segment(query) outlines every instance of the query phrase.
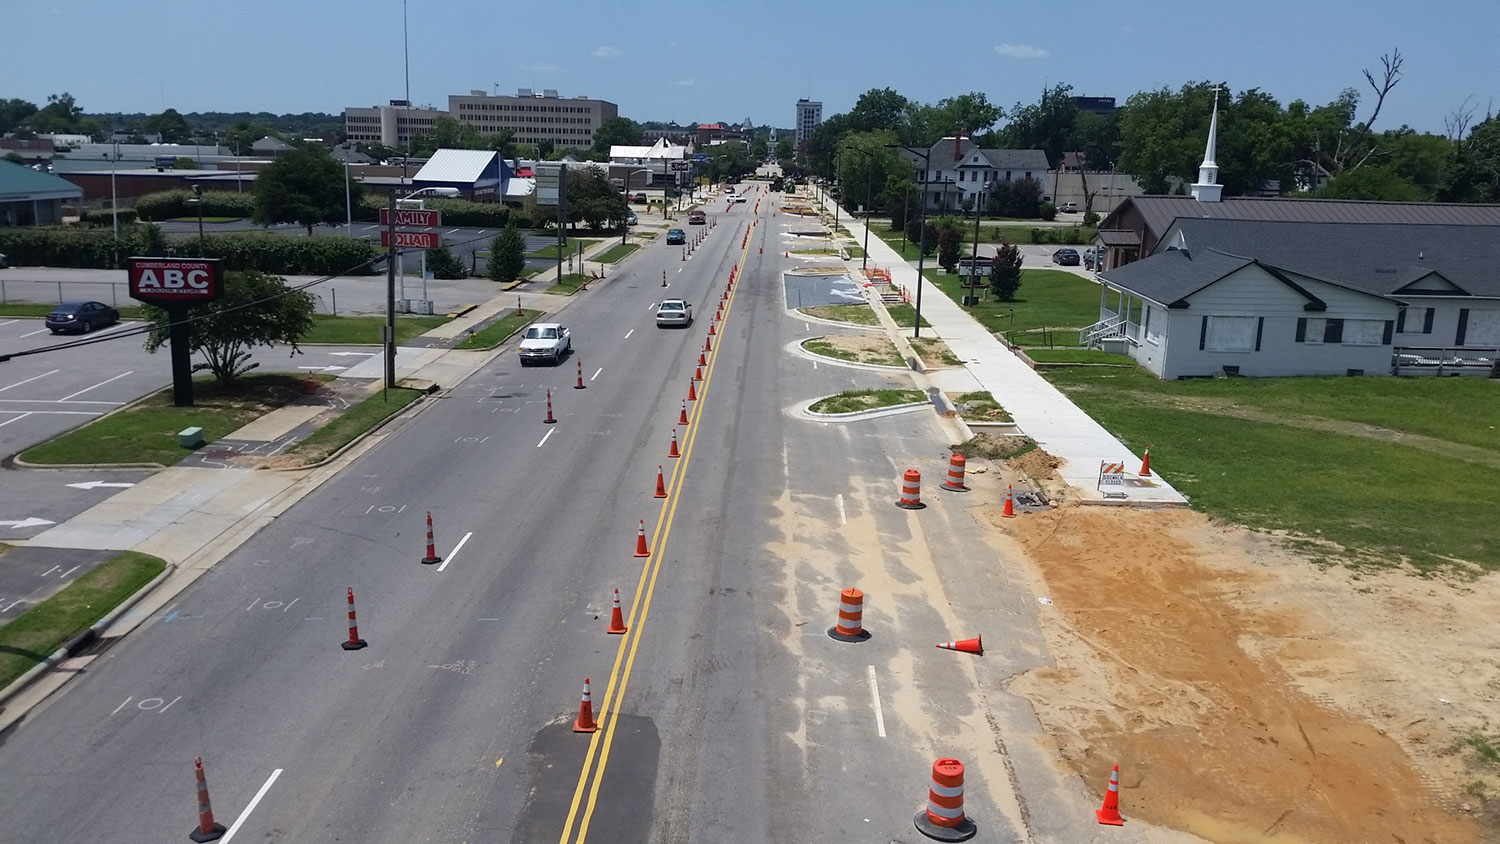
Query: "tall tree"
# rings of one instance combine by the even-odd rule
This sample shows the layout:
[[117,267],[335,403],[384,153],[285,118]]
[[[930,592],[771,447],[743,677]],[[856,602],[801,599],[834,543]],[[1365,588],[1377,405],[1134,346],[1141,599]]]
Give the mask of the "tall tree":
[[783,133],[778,136],[777,143],[775,149],[775,156],[779,161],[790,162],[793,157],[795,151],[793,138],[787,133]]
[[594,133],[594,141],[590,151],[604,156],[607,161],[610,147],[616,145],[639,145],[644,137],[640,123],[625,118],[615,117],[605,119]]
[[1003,242],[998,249],[991,265],[990,283],[992,291],[1000,301],[1013,301],[1016,293],[1021,285],[1021,270],[1023,257],[1017,246]]
[[[315,225],[322,223],[340,223],[346,220],[346,176],[343,166],[333,158],[328,149],[319,145],[300,145],[279,156],[257,174],[253,190],[255,203],[252,218],[259,225],[294,222],[305,226],[310,237]],[[363,185],[355,179],[349,186],[352,201],[357,207],[363,195]]]
[[1445,170],[1438,198],[1447,201],[1480,202],[1500,202],[1500,116],[1487,116],[1485,120],[1477,124],[1457,146],[1453,157]]
[[37,113],[38,109],[36,105],[28,101],[16,98],[0,100],[0,134],[8,133],[22,126],[28,118]]
[[1004,116],[1004,110],[989,103],[985,94],[981,92],[971,92],[939,100],[936,106],[937,128],[941,133],[940,137],[955,136],[961,132],[970,134],[988,132],[994,124]]
[[905,128],[912,104],[906,97],[889,88],[869,89],[860,96],[848,114],[848,130],[854,132],[869,132],[884,130],[893,132],[899,137]]
[[486,276],[498,282],[507,283],[519,277],[525,268],[525,242],[513,220],[509,220],[501,231],[492,241],[489,259],[486,268]]
[[[214,303],[194,312],[189,328],[189,346],[192,352],[203,355],[205,362],[194,365],[194,371],[209,370],[222,386],[228,386],[236,378],[259,366],[249,360],[254,346],[290,345],[292,356],[301,353],[297,343],[313,327],[314,298],[304,291],[288,288],[282,278],[257,271],[233,271],[226,274],[224,296]],[[170,320],[165,310],[149,306],[151,329],[145,340],[146,351],[154,352],[168,341]]]
[[176,109],[168,108],[160,114],[150,117],[142,124],[145,131],[160,135],[162,143],[180,144],[190,142],[192,137],[192,131],[186,119]]
[[848,207],[888,207],[899,202],[904,193],[904,185],[894,196],[887,193],[889,179],[893,176],[908,176],[911,168],[902,162],[897,152],[885,145],[896,142],[897,135],[891,130],[850,133],[844,137],[839,147],[839,164],[837,177],[842,187],[842,198]]
[[1050,89],[1044,90],[1039,100],[1031,105],[1018,103],[1011,109],[1009,122],[1000,131],[1003,147],[1017,149],[1040,149],[1046,153],[1050,164],[1055,166],[1062,160],[1063,154],[1077,148],[1076,124],[1079,118],[1079,110],[1071,98],[1071,86],[1060,83]]

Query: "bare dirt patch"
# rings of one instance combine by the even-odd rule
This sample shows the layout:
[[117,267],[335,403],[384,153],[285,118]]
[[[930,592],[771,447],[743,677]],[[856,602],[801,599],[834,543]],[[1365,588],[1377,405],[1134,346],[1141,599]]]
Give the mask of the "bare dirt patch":
[[896,346],[883,334],[866,334],[832,335],[804,341],[804,348],[813,353],[857,362],[890,366],[904,366],[905,362]]
[[1495,792],[1497,779],[1466,739],[1500,719],[1500,665],[1487,634],[1500,612],[1500,589],[1494,578],[1456,585],[1394,573],[1320,569],[1276,547],[1272,537],[1214,523],[1196,512],[1070,506],[1013,520],[988,519],[1019,542],[1052,602],[1041,615],[1055,667],[1021,674],[1009,686],[1031,700],[1061,759],[1092,783],[1114,762],[1121,764],[1123,812],[1220,842],[1466,842],[1500,840],[1500,831],[1482,795]]

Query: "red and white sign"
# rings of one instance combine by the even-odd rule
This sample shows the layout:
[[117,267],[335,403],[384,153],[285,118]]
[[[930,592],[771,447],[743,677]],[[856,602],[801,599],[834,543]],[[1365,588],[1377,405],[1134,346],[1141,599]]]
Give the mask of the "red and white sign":
[[398,209],[394,211],[388,208],[380,208],[380,225],[385,226],[391,225],[391,218],[394,214],[395,226],[427,228],[441,226],[441,215],[437,210]]
[[421,232],[397,231],[393,233],[387,230],[381,230],[381,246],[390,248],[394,235],[394,246],[399,249],[435,249],[440,247],[440,235],[436,232]]
[[186,302],[207,302],[220,298],[223,293],[219,259],[176,259],[131,257],[128,264],[129,295],[136,300],[157,303]]

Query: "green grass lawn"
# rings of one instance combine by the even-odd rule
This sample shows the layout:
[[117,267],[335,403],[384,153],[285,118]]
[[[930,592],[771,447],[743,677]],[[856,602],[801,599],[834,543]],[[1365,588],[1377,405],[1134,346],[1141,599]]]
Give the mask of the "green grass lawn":
[[1162,382],[1139,369],[1047,368],[1044,375],[1135,452],[1150,447],[1153,464],[1204,513],[1264,530],[1286,530],[1300,538],[1293,542],[1325,557],[1355,564],[1388,566],[1404,560],[1421,571],[1500,569],[1500,546],[1494,528],[1495,477],[1500,464],[1500,384],[1481,378],[1245,378]]
[[630,243],[616,244],[593,259],[601,263],[614,263],[619,262],[639,248],[639,244]]
[[[0,316],[9,317],[44,317],[49,313],[57,308],[57,303],[0,302]],[[122,320],[131,319],[145,319],[147,314],[147,309],[142,306],[124,306],[118,308]]]
[[293,446],[288,452],[303,458],[309,464],[322,460],[424,395],[422,390],[397,387],[372,394]]
[[[885,306],[887,311],[899,327],[911,329],[916,315],[915,308],[911,305],[902,303]],[[921,324],[923,328],[931,327],[924,317]]]
[[[313,328],[302,338],[301,342],[311,344],[350,345],[377,345],[381,343],[381,329],[386,319],[381,316],[366,316],[340,317],[322,314],[314,315]],[[446,316],[406,316],[398,315],[395,320],[397,344],[449,322]]]
[[81,576],[57,593],[33,606],[0,628],[0,688],[4,688],[67,642],[97,622],[165,569],[165,562],[157,557],[131,551],[123,551]]
[[1093,349],[1028,349],[1023,350],[1036,363],[1076,363],[1120,365],[1135,368],[1136,362],[1127,355],[1111,353]]
[[[1045,328],[1069,332],[1070,342],[1076,343],[1076,331],[1099,321],[1100,286],[1091,281],[1068,272],[1043,269],[1024,269],[1021,284],[1013,301],[1003,303],[986,291],[981,293],[980,304],[964,308],[993,333],[1022,332]],[[926,273],[928,282],[935,285],[956,302],[961,302],[964,294],[960,276],[940,273]]]
[[189,427],[202,426],[206,442],[212,442],[303,394],[304,384],[312,377],[274,374],[252,374],[240,378],[230,390],[223,390],[212,380],[195,380],[195,407],[174,407],[171,389],[163,390],[134,406],[96,420],[21,453],[22,461],[40,464],[154,463],[171,466],[192,452],[178,445],[177,432]]
[[560,254],[563,258],[577,251],[580,243],[585,251],[593,244],[599,242],[598,239],[567,238],[564,242],[560,253],[557,243],[538,249],[526,256],[530,258],[558,258]]
[[[563,295],[571,295],[577,292],[583,284],[591,280],[588,276],[576,273],[563,274],[560,282],[552,285],[542,292]],[[544,280],[547,276],[538,276],[538,280]]]
[[541,311],[527,309],[509,313],[476,332],[472,332],[455,348],[473,350],[486,350],[491,349],[503,342],[518,330],[541,315]]
[[867,305],[830,305],[808,307],[800,309],[802,313],[822,319],[859,325],[874,326],[879,324],[878,315]]
[[919,390],[904,390],[887,389],[883,390],[862,390],[848,391],[821,399],[810,406],[811,412],[830,414],[845,413],[926,401],[926,395]]

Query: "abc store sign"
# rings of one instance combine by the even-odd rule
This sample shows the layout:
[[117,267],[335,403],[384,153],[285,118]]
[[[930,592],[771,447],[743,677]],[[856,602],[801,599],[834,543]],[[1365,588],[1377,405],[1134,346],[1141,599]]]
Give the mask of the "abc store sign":
[[223,293],[220,259],[174,259],[133,257],[129,259],[129,294],[131,298],[154,304],[185,304],[207,302],[220,298]]

